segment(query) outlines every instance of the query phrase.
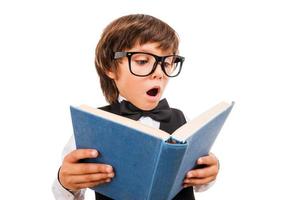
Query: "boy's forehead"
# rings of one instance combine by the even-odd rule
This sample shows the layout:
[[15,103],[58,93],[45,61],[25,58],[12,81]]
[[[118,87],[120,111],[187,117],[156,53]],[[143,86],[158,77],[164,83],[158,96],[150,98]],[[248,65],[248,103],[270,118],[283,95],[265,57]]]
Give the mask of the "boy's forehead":
[[138,51],[151,53],[156,54],[169,55],[174,53],[174,50],[170,48],[168,49],[164,49],[161,47],[161,43],[157,42],[150,42],[143,44],[141,44],[137,42],[132,48],[128,49],[125,50],[128,51]]

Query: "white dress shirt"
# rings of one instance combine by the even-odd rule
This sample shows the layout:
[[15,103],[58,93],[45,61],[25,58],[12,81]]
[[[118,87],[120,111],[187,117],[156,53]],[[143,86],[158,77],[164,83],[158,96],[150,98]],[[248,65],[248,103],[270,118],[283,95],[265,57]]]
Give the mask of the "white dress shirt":
[[[84,200],[84,197],[86,189],[82,189],[74,193],[72,193],[67,190],[62,186],[58,180],[58,178],[56,177],[52,186],[52,190],[55,198],[57,200]],[[75,140],[73,134],[65,147],[62,154],[62,158],[64,158],[67,154],[76,149]],[[145,117],[143,116],[137,121],[139,121],[144,124],[155,128],[159,128],[160,124],[160,122],[156,121],[149,117]],[[197,192],[201,192],[206,190],[216,181],[211,182],[211,183],[194,187],[194,191]],[[125,99],[124,98],[120,96],[119,97],[119,102],[120,102]]]

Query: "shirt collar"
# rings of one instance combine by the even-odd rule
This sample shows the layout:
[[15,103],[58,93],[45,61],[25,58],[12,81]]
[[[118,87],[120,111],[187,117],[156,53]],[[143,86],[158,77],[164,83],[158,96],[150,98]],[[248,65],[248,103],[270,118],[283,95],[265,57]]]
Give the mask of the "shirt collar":
[[118,102],[120,103],[124,100],[126,100],[123,96],[119,95],[118,98]]

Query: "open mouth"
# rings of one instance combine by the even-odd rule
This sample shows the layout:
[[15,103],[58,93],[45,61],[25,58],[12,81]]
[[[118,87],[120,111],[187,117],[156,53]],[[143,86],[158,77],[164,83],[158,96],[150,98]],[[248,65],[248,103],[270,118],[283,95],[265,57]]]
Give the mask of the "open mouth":
[[153,97],[157,95],[159,92],[159,88],[153,88],[147,91],[147,93],[148,95]]

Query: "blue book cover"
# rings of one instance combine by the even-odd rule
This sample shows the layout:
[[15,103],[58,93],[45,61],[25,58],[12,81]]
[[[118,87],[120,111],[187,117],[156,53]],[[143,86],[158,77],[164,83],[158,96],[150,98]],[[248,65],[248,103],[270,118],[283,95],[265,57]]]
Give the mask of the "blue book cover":
[[[197,158],[208,154],[215,140],[232,108],[234,103],[221,102],[198,117],[182,126],[171,135],[161,130],[144,125],[139,122],[98,109],[83,105],[78,107],[70,106],[73,127],[76,144],[76,149],[85,149],[89,148],[96,149],[101,153],[100,157],[93,159],[87,159],[82,162],[92,162],[109,164],[114,167],[115,176],[110,183],[100,185],[92,189],[98,192],[114,199],[147,200],[161,200],[172,199],[182,188],[183,179],[188,171],[195,167]],[[170,140],[178,142],[174,143],[169,143]]]

